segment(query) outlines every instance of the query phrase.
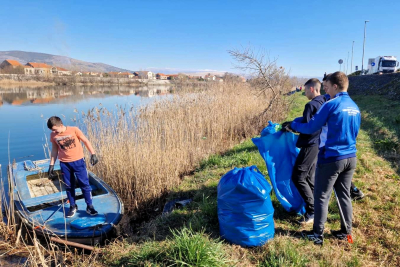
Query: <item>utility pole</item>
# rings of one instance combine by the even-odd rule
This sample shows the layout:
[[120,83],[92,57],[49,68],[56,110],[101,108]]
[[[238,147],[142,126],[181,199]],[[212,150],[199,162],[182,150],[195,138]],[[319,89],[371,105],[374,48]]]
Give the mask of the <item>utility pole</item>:
[[369,20],[365,20],[364,31],[364,37],[363,48],[362,63],[362,70],[361,74],[363,75],[364,71],[363,72],[364,68],[363,70],[364,57],[365,47],[366,31],[366,23],[370,21]]
[[346,76],[348,72],[348,66],[349,56],[349,52],[348,50],[347,62],[346,71]]
[[353,70],[353,58],[354,46],[354,42],[353,40],[352,47],[352,52],[351,67],[351,73]]

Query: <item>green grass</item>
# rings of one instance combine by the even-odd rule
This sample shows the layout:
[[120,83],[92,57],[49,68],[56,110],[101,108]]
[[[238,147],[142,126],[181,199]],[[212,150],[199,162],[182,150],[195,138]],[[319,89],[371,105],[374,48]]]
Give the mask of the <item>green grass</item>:
[[[271,197],[274,207],[275,237],[262,247],[245,249],[220,240],[217,210],[217,186],[221,177],[232,168],[256,165],[268,180],[269,179],[265,164],[251,140],[247,140],[221,155],[214,155],[202,161],[193,175],[184,177],[182,183],[170,193],[169,199],[181,197],[193,198],[193,203],[180,210],[175,210],[166,216],[162,216],[143,226],[132,244],[127,243],[124,253],[119,251],[108,258],[105,263],[116,266],[176,266],[336,266],[400,266],[400,228],[399,224],[400,212],[399,159],[398,155],[400,126],[400,103],[383,101],[380,97],[358,96],[355,99],[362,112],[362,125],[357,141],[357,154],[358,164],[353,181],[366,194],[366,198],[353,204],[353,236],[355,243],[350,245],[345,242],[334,240],[328,232],[325,236],[325,243],[322,248],[316,247],[311,243],[298,237],[300,231],[311,227],[302,228],[295,221],[297,217],[285,212],[273,193]],[[340,227],[339,213],[335,199],[331,198],[326,229],[336,229]],[[294,95],[295,101],[287,119],[290,120],[301,115],[307,99],[299,93]],[[111,249],[119,247],[115,244]]]

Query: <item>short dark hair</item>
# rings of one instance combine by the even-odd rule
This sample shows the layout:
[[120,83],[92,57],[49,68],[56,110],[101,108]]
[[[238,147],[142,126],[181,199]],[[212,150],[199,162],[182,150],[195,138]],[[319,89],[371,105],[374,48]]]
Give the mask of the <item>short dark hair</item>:
[[349,85],[349,81],[347,75],[344,73],[339,71],[333,73],[327,77],[327,81],[329,81],[332,85],[336,84],[341,91],[343,91],[347,90]]
[[303,85],[308,87],[312,87],[314,88],[316,92],[319,92],[321,88],[321,83],[318,79],[314,78],[310,79]]
[[49,118],[47,122],[47,126],[51,131],[53,126],[59,126],[63,124],[62,120],[58,117],[57,116],[53,116]]

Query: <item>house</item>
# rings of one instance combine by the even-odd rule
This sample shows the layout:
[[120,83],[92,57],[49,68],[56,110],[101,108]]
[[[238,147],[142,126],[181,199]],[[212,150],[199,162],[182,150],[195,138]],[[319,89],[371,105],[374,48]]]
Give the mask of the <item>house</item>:
[[66,69],[59,67],[53,67],[52,69],[52,73],[60,76],[68,76],[72,75],[72,72]]
[[216,80],[216,76],[215,75],[211,75],[210,73],[204,76],[205,81],[206,80],[211,81],[215,81]]
[[168,75],[166,75],[162,73],[157,73],[156,75],[156,79],[163,80],[167,80],[168,79]]
[[35,73],[35,71],[33,67],[24,65],[23,68],[24,66],[24,74],[27,75],[34,75]]
[[107,74],[111,77],[118,77],[119,73],[122,73],[120,72],[110,72]]
[[14,60],[4,60],[0,65],[0,69],[9,68],[15,68],[21,66],[22,66],[18,61]]
[[135,75],[133,73],[125,72],[120,72],[118,75],[123,78],[134,78]]
[[150,79],[155,79],[155,78],[154,74],[150,71],[138,71],[134,73],[135,75],[139,77],[139,79],[147,79],[152,80]]
[[24,67],[18,61],[14,60],[4,60],[0,65],[1,73],[10,74],[24,74]]
[[174,80],[178,79],[179,75],[177,74],[169,74],[168,77],[169,80]]
[[84,74],[81,72],[73,72],[73,75],[77,76],[81,76]]
[[48,75],[52,74],[52,68],[51,66],[44,63],[29,62],[25,65],[34,69],[34,74],[39,75]]

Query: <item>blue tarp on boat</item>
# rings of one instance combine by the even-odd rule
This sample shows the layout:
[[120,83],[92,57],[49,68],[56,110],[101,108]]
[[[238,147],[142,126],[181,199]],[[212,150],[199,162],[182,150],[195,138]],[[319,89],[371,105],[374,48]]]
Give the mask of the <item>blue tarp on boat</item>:
[[261,246],[274,236],[274,225],[273,216],[274,210],[270,196],[272,188],[266,179],[259,171],[256,166],[242,168],[235,168],[224,175],[219,182],[217,190],[218,194],[218,216],[221,236],[232,243],[247,247],[256,246]]
[[270,123],[263,131],[264,136],[252,139],[253,143],[257,146],[261,155],[266,163],[269,176],[277,198],[287,212],[295,212],[301,215],[305,213],[305,203],[291,179],[292,172],[299,150],[296,146],[298,136],[290,132],[275,131],[277,130],[276,124]]

